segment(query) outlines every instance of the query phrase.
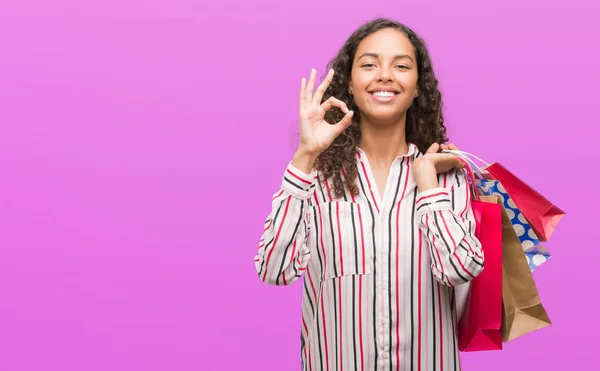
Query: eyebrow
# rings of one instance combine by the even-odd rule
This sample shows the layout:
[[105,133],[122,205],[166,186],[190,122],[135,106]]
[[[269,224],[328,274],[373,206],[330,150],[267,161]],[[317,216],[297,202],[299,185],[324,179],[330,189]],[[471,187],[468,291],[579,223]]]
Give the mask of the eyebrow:
[[[414,60],[409,55],[405,54],[400,54],[402,55],[396,55],[392,58],[395,60],[396,59],[408,59],[412,61],[414,64]],[[364,57],[370,57],[379,58],[379,55],[376,53],[370,53],[366,52],[368,53],[363,53],[357,60],[357,61]]]

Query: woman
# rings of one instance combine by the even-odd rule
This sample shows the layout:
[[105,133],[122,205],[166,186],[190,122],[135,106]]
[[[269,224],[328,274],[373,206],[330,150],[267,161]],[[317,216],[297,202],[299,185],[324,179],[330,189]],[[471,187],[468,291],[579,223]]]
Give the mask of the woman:
[[304,370],[460,370],[455,329],[456,319],[454,286],[470,281],[482,271],[484,259],[480,244],[474,234],[474,223],[464,165],[453,155],[440,153],[442,149],[456,149],[447,143],[441,108],[441,97],[425,44],[412,30],[391,20],[377,19],[364,25],[354,32],[330,64],[331,70],[313,93],[316,71],[312,69],[308,83],[302,78],[299,100],[300,137],[299,146],[284,174],[280,190],[274,196],[255,262],[261,280],[269,284],[288,285],[304,276],[302,315],[301,357]]

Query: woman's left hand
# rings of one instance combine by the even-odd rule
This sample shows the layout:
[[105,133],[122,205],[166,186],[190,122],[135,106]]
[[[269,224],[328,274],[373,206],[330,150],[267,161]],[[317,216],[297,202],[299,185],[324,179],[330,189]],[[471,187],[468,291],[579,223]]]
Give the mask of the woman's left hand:
[[437,174],[447,172],[455,168],[465,169],[465,164],[454,155],[446,153],[439,153],[440,150],[458,150],[458,148],[452,144],[447,145],[443,144],[434,143],[423,156],[415,160],[413,166],[413,175],[420,192],[431,189],[438,188]]

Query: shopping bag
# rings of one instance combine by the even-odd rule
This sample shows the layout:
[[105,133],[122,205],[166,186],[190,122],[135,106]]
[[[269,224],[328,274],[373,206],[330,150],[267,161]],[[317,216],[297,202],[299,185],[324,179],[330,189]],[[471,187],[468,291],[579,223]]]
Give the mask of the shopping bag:
[[530,270],[533,271],[547,261],[551,256],[549,252],[541,245],[537,236],[528,222],[504,188],[501,183],[497,180],[475,179],[478,192],[483,195],[497,195],[501,197],[503,206],[520,241],[523,250],[527,258]]
[[[565,216],[565,212],[527,184],[499,163],[495,162],[490,165],[476,156],[467,152],[455,150],[445,150],[444,152],[452,153],[470,162],[473,171],[479,175],[481,179],[498,180],[502,184],[506,191],[512,198],[516,206],[522,213],[531,226],[540,241],[544,242],[548,241],[561,219]],[[486,165],[482,168],[478,167],[473,160],[476,159]]]
[[502,288],[503,306],[502,339],[506,342],[551,325],[551,322],[545,309],[541,302],[538,291],[526,258],[523,254],[520,241],[514,230],[507,212],[503,208],[502,215],[502,236],[503,240],[502,257]]
[[458,291],[467,289],[464,308],[460,309],[461,314],[457,328],[458,347],[462,352],[492,350],[502,350],[502,335],[501,331],[502,317],[502,207],[497,196],[479,196],[474,190],[474,179],[470,176],[470,183],[475,197],[471,202],[476,224],[475,235],[481,243],[484,256],[484,269],[479,275],[467,284],[457,287]]

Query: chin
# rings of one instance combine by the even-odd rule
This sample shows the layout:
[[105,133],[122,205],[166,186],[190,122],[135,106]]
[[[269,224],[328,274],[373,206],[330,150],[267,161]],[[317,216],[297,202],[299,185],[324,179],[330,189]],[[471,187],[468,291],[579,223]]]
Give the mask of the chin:
[[369,118],[372,121],[383,121],[388,122],[392,120],[394,121],[399,120],[402,116],[406,114],[406,111],[402,111],[397,108],[390,107],[385,109],[370,110],[369,112],[365,112],[365,116]]

